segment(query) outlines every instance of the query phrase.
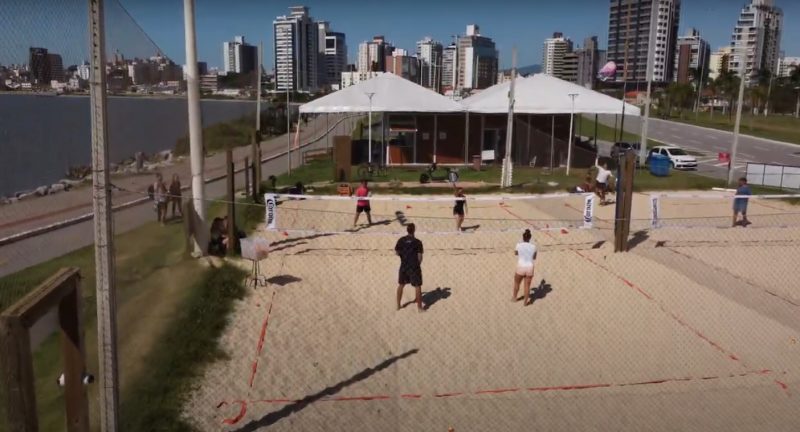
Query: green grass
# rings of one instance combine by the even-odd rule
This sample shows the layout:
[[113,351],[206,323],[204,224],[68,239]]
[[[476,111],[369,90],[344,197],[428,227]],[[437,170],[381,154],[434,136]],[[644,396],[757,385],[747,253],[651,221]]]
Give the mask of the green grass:
[[[203,129],[203,143],[205,151],[210,154],[250,144],[254,130],[252,117],[245,116],[229,122],[220,123],[207,127]],[[177,141],[174,149],[176,154],[181,155],[185,155],[189,153],[189,140],[187,135]]]
[[[181,224],[169,224],[163,227],[154,222],[115,237],[116,276],[121,394],[125,424],[142,425],[171,409],[171,416],[161,418],[163,422],[179,420],[181,396],[190,384],[190,380],[210,357],[196,351],[208,349],[209,356],[216,355],[214,349],[221,320],[226,319],[225,301],[232,301],[236,294],[230,284],[232,269],[205,270],[198,261],[186,257],[183,230]],[[81,272],[87,369],[97,374],[97,334],[96,327],[94,249],[90,246],[4,277],[0,279],[1,309],[5,309],[61,268],[78,267]],[[63,392],[53,384],[61,371],[59,337],[54,333],[33,352],[40,431],[65,431]],[[97,384],[89,387],[92,424],[97,425]],[[181,356],[181,368],[174,361],[155,351],[164,351],[171,355]],[[0,430],[6,430],[4,404],[0,410]],[[174,396],[174,403],[152,398],[160,394]],[[212,206],[209,215],[219,215],[222,206]],[[135,427],[124,430],[156,430],[149,427]],[[179,329],[191,329],[190,333],[174,334]],[[149,378],[154,374],[161,378],[155,381]],[[170,374],[176,375],[174,379],[165,379]],[[178,427],[157,430],[176,430]]]
[[206,269],[198,282],[190,289],[191,293],[164,334],[157,342],[146,358],[146,364],[151,365],[131,388],[121,407],[122,419],[121,430],[140,431],[189,431],[194,429],[182,417],[183,406],[192,388],[201,377],[202,367],[224,356],[218,342],[219,337],[225,329],[234,301],[244,297],[245,291],[243,284],[244,272],[227,265],[218,269]]
[[[791,143],[800,144],[800,120],[790,116],[772,115],[766,117],[743,113],[740,129],[741,133],[762,138],[777,140]],[[671,118],[670,120],[711,128],[729,131],[733,131],[735,119],[721,113],[715,113],[712,118],[710,113],[703,112],[696,116],[690,113],[683,118]]]
[[[601,122],[598,122],[597,127],[597,139],[610,142],[615,142],[619,141],[619,131],[610,126],[606,125]],[[595,134],[595,124],[594,120],[587,117],[581,117],[577,122],[576,131],[577,129],[577,135],[594,138]],[[628,142],[639,142],[641,139],[641,135],[632,133],[627,131],[623,133],[623,141]],[[662,142],[648,138],[648,148],[655,146],[664,145]]]

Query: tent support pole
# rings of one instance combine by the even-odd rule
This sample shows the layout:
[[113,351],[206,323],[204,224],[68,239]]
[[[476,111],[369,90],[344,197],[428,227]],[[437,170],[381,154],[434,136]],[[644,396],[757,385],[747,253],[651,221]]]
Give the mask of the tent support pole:
[[469,112],[465,112],[465,133],[464,156],[464,161],[465,165],[469,165],[469,136],[470,132],[469,123]]
[[415,137],[413,149],[413,163],[416,164],[417,162],[417,148],[419,139],[418,124],[418,118],[416,114],[415,113],[414,117]]
[[554,161],[554,155],[555,133],[555,115],[551,115],[551,137],[550,144],[551,142],[550,151],[550,170],[552,173]]
[[437,163],[437,157],[438,135],[438,114],[434,114],[434,126],[433,147],[433,163]]
[[527,125],[527,158],[529,162],[532,160],[531,155],[531,124],[532,118],[531,114],[528,114]]
[[481,114],[481,123],[480,127],[481,131],[480,136],[480,147],[479,151],[481,152],[481,156],[482,156],[482,152],[485,147],[484,148],[485,142],[484,132],[485,130],[485,114]]

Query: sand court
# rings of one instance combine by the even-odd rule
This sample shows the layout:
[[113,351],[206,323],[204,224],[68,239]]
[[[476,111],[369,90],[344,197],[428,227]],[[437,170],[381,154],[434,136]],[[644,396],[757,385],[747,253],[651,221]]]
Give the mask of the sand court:
[[[289,201],[279,205],[278,221],[337,233],[264,232],[277,246],[262,267],[272,283],[239,303],[221,343],[228,357],[211,366],[200,380],[185,415],[202,430],[448,430],[530,430],[538,428],[561,430],[656,430],[733,428],[758,424],[752,420],[768,412],[771,430],[793,430],[800,393],[800,345],[791,342],[800,336],[800,309],[761,292],[751,293],[772,309],[760,309],[725,293],[693,273],[675,267],[672,248],[697,262],[724,269],[757,256],[752,267],[739,266],[729,274],[752,273],[756,284],[775,286],[790,299],[797,280],[786,260],[768,260],[776,251],[797,258],[787,245],[775,246],[768,241],[800,241],[800,231],[765,227],[761,246],[754,230],[701,229],[691,237],[676,229],[655,230],[628,254],[613,254],[612,232],[601,227],[583,230],[582,198],[471,203],[465,226],[480,222],[481,227],[464,234],[455,234],[450,202],[371,202],[378,224],[352,233],[338,233],[352,226],[353,202]],[[393,251],[394,244],[408,222],[416,223],[425,247],[423,297],[428,311],[419,314],[412,304],[397,312],[394,305],[398,260]],[[534,303],[527,307],[511,300],[515,245],[525,227],[532,228],[540,253],[534,278]],[[647,212],[648,197],[636,194],[634,211]],[[598,208],[598,218],[613,219],[612,206]],[[686,246],[686,241],[727,242],[726,248],[707,244]],[[407,286],[403,303],[413,301],[413,287]],[[706,213],[714,216],[726,203],[716,203]],[[705,404],[711,412],[701,416],[698,406]],[[763,311],[781,313],[779,321]]]

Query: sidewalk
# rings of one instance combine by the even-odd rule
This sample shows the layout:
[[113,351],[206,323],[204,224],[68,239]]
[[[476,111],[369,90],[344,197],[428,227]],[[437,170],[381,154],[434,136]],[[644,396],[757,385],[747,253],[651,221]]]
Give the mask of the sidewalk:
[[[92,185],[88,183],[75,189],[57,194],[33,198],[7,205],[0,205],[0,238],[45,226],[92,212]],[[112,176],[112,184],[126,191],[112,190],[112,201],[115,206],[139,199],[147,195],[147,188],[154,180],[154,173],[150,173],[124,176]],[[175,173],[179,175],[182,185],[186,186],[191,184],[191,175],[188,157],[159,170],[168,184]],[[304,143],[324,135],[327,121],[323,115],[301,126],[300,142]],[[205,179],[220,177],[226,173],[225,160],[225,153],[218,153],[205,158]],[[271,138],[260,143],[263,158],[286,151],[288,137],[284,135]],[[238,168],[242,168],[244,159],[250,157],[252,152],[251,147],[247,146],[234,149],[234,162]],[[342,116],[331,116],[329,122],[331,129]],[[263,177],[279,173],[264,172]],[[338,125],[337,130],[341,133],[343,125]]]

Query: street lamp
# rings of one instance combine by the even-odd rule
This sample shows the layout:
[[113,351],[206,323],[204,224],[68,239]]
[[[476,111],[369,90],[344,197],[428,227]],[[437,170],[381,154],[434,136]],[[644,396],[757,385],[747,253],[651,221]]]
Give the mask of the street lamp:
[[797,98],[795,116],[796,118],[800,118],[800,86],[798,86],[794,88],[797,93]]
[[570,174],[571,160],[573,141],[573,135],[574,131],[573,128],[574,124],[575,106],[575,98],[580,95],[577,93],[571,93],[568,95],[571,99],[571,107],[570,128],[568,140],[568,155],[566,171],[566,175],[569,176]]
[[369,98],[368,124],[368,163],[371,164],[372,162],[372,99],[376,93],[372,92],[369,92],[365,95]]

